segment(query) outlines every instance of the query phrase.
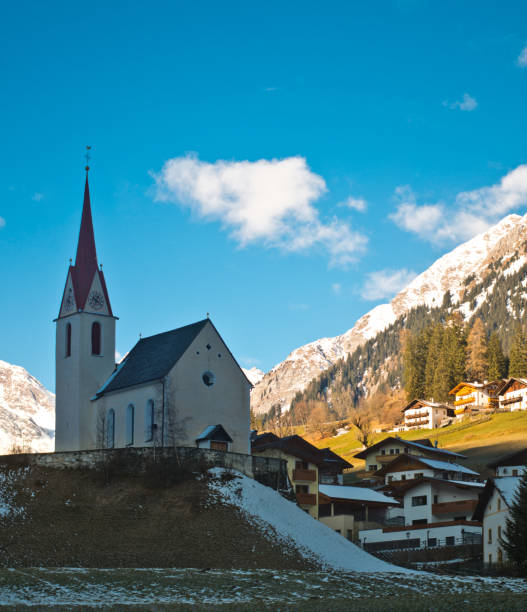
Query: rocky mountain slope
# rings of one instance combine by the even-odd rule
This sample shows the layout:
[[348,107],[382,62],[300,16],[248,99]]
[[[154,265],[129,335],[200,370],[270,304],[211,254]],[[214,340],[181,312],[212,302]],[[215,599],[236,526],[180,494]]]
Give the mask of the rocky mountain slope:
[[10,453],[14,447],[28,451],[44,452],[54,450],[54,413],[55,397],[43,385],[23,368],[0,360],[0,454]]
[[318,340],[296,349],[282,362],[277,365],[265,375],[252,391],[251,400],[252,409],[258,414],[267,413],[275,403],[287,408],[296,393],[304,389],[311,380],[322,372],[391,325],[400,317],[418,306],[437,307],[441,305],[446,292],[450,291],[453,305],[468,319],[488,301],[494,285],[485,286],[477,296],[467,289],[484,280],[490,271],[498,271],[505,277],[516,273],[527,261],[525,242],[527,238],[527,215],[523,217],[513,214],[506,217],[485,232],[471,239],[440,258],[392,299],[390,303],[377,306],[360,318],[352,328],[340,336]]

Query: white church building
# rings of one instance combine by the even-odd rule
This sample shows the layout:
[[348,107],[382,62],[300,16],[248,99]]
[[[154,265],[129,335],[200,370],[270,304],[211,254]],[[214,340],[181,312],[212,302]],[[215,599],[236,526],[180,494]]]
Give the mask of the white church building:
[[97,261],[87,173],[83,209],[75,263],[69,268],[56,326],[56,452],[108,448],[159,446],[176,446],[199,447],[250,454],[250,383],[209,318],[176,329],[141,339],[119,364],[115,363],[116,318],[113,313],[103,272]]

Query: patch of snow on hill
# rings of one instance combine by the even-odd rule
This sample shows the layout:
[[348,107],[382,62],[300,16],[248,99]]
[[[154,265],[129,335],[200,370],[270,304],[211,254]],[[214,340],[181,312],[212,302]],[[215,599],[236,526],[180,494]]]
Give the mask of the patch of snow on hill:
[[222,501],[239,509],[245,514],[272,538],[277,538],[285,544],[292,544],[303,553],[306,558],[316,561],[325,568],[340,571],[369,572],[397,572],[406,573],[408,570],[389,564],[374,557],[328,527],[305,513],[295,504],[285,499],[277,492],[237,472],[233,480],[223,481],[222,476],[226,472],[221,468],[214,468],[209,471],[215,477],[209,484],[210,489],[220,497]]

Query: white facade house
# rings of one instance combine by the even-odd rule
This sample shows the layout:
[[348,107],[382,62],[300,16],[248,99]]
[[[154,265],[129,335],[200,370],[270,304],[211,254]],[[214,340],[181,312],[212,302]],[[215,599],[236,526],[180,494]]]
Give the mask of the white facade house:
[[519,378],[509,378],[500,390],[499,403],[500,408],[505,408],[511,411],[527,410],[527,379]]
[[449,405],[418,399],[411,401],[403,410],[404,416],[404,425],[406,430],[423,429],[434,429],[440,427],[449,416],[453,416],[453,409]]
[[87,175],[82,215],[75,265],[69,267],[56,325],[56,451],[69,451],[109,448],[155,446],[191,446],[250,454],[249,432],[250,428],[249,395],[251,385],[209,318],[167,332],[140,339],[119,364],[115,364],[116,318],[113,313],[103,272],[97,261]]
[[514,501],[515,494],[523,476],[527,471],[527,448],[507,456],[501,460],[488,466],[495,469],[496,478],[489,478],[480,496],[478,505],[474,514],[474,519],[482,521],[483,525],[483,558],[485,563],[491,564],[498,564],[507,560],[507,555],[501,543],[505,536],[506,521],[510,514],[510,508]]
[[[474,471],[459,464],[420,456],[400,455],[375,473],[376,477],[383,478],[385,485],[382,492],[401,501],[401,506],[390,509],[387,514],[389,524],[381,529],[361,530],[359,537],[363,545],[366,541],[369,547],[375,550],[410,547],[417,548],[424,546],[441,546],[466,542],[468,537],[471,542],[481,537],[482,530],[481,523],[471,520],[484,484],[477,481],[479,475]],[[407,536],[401,538],[404,531]]]

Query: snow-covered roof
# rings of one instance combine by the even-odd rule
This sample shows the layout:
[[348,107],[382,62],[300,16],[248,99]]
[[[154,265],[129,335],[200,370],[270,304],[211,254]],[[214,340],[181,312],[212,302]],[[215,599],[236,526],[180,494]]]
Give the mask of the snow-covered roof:
[[329,485],[319,484],[319,492],[328,497],[333,498],[363,501],[377,502],[398,505],[398,502],[394,499],[376,491],[365,487],[357,487],[341,485]]
[[485,483],[472,481],[466,481],[450,480],[446,481],[446,482],[454,484],[460,484],[460,485],[476,487],[481,488],[485,487]]
[[506,504],[510,507],[514,500],[514,496],[517,489],[521,480],[521,477],[509,476],[507,477],[495,478],[494,483],[496,487],[500,493]]
[[434,469],[454,472],[458,472],[478,476],[478,473],[470,469],[455,463],[450,463],[442,461],[434,460],[422,457],[418,457],[417,460],[425,464]]

